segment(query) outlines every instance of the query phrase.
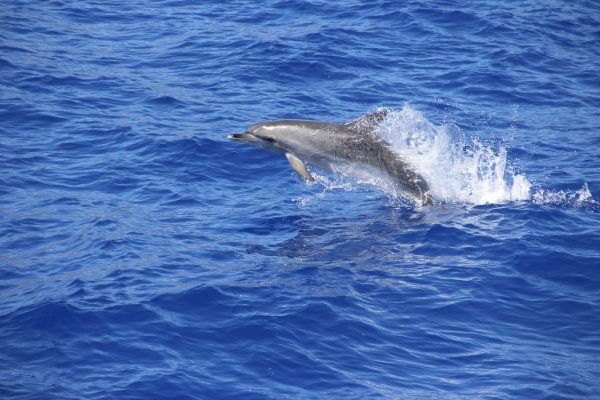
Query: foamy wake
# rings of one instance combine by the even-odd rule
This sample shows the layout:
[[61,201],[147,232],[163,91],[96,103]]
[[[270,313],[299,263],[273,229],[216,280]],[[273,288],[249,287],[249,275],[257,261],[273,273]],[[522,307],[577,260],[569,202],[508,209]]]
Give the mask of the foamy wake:
[[[594,206],[598,204],[592,197],[587,185],[575,192],[555,191],[538,188],[532,191],[532,185],[525,175],[517,171],[508,161],[506,148],[500,145],[485,144],[476,138],[469,138],[454,124],[435,125],[410,105],[405,105],[401,110],[388,110],[389,114],[379,127],[379,133],[393,148],[402,157],[412,165],[427,181],[435,199],[445,203],[490,204],[498,204],[513,201],[532,201],[538,204],[547,204],[574,207]],[[393,198],[403,197],[389,180],[359,168],[343,166],[337,170],[338,174],[332,179],[320,174],[315,174],[316,182],[325,189],[316,196],[321,198],[327,191],[336,189],[351,190],[354,183],[373,185],[384,191]],[[304,198],[299,203],[307,204],[316,199]],[[343,177],[351,176],[352,180]]]

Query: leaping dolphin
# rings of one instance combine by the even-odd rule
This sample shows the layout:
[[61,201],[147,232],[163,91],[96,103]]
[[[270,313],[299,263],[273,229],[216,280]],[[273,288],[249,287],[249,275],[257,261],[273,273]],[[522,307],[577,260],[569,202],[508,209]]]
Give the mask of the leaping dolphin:
[[359,163],[376,169],[392,177],[396,183],[420,205],[431,205],[435,203],[425,179],[412,169],[377,133],[378,124],[389,114],[385,109],[371,113],[351,122],[344,124],[299,120],[281,120],[258,123],[251,126],[242,134],[229,134],[227,138],[249,143],[279,154],[285,155],[293,169],[301,176],[310,181],[315,180],[306,167],[306,163],[325,169],[331,169],[336,163],[343,162]]

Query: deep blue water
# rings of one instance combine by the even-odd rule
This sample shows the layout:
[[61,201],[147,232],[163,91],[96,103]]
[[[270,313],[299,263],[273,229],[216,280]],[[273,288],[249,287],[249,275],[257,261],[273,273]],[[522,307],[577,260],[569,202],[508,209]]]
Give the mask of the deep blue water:
[[[5,399],[397,399],[600,398],[600,7],[596,1],[497,2],[295,1],[101,1],[3,1],[0,5],[0,398]],[[263,120],[294,118],[347,122],[383,106],[393,111],[379,133],[427,179],[442,207],[418,207],[369,178],[315,170],[316,183],[308,184],[294,174],[284,157],[226,139],[226,135]]]

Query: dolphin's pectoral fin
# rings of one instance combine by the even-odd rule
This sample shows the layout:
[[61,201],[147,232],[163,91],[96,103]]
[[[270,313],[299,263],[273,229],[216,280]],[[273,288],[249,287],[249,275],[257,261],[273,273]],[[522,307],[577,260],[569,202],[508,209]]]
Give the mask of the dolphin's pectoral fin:
[[308,170],[304,162],[293,154],[288,152],[285,155],[293,169],[301,176],[310,181],[314,181],[314,179]]

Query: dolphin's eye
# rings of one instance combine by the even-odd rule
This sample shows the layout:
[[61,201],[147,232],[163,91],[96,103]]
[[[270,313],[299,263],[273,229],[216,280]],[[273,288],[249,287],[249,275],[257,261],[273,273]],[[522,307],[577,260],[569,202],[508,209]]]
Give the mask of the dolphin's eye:
[[275,143],[275,139],[268,137],[262,139],[266,141],[273,143],[274,141]]

